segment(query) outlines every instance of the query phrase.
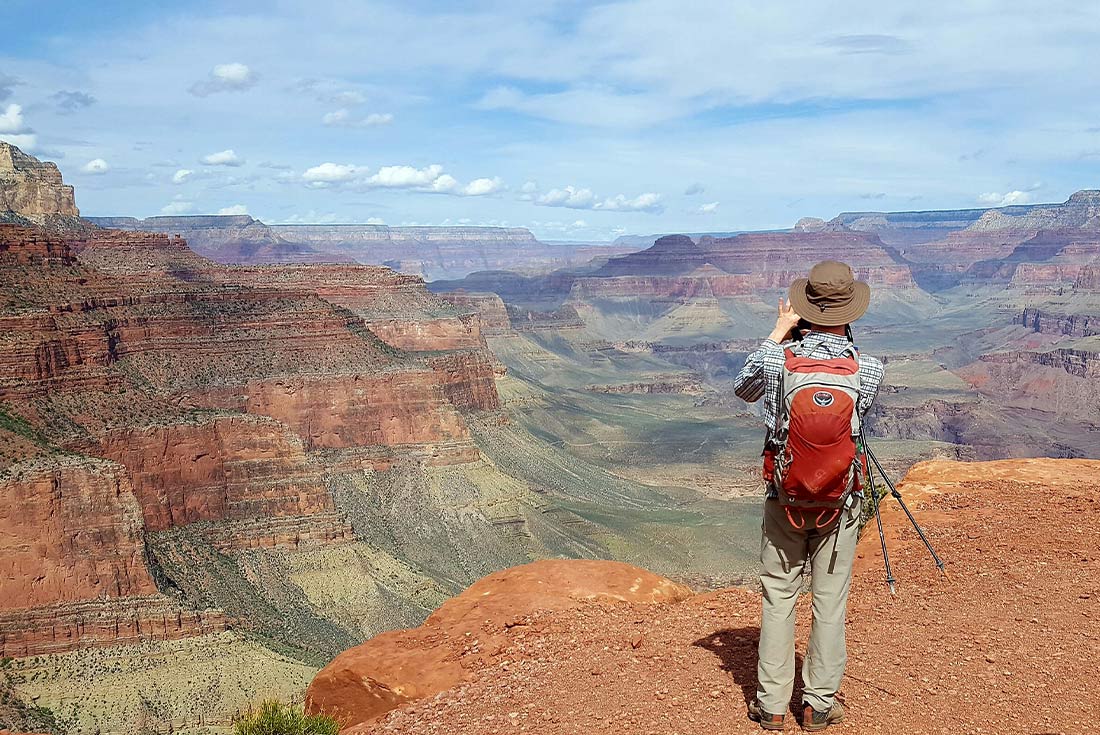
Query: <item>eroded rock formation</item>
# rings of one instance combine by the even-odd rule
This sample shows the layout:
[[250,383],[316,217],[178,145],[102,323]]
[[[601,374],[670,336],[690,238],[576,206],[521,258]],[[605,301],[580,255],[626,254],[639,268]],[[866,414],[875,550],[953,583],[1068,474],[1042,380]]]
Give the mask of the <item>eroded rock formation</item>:
[[40,161],[23,153],[19,148],[0,140],[0,222],[9,221],[16,223],[46,225],[55,228],[71,229],[77,226],[79,211],[76,206],[73,188],[63,183],[60,172],[54,163]]
[[307,692],[307,709],[336,716],[346,729],[370,722],[403,703],[428,697],[458,684],[473,673],[457,654],[470,652],[490,655],[503,644],[510,628],[526,625],[527,617],[540,610],[565,610],[593,601],[631,603],[673,603],[690,597],[690,589],[640,568],[618,562],[574,560],[544,560],[490,574],[441,606],[419,628],[385,633],[356,648],[344,652],[318,674]]

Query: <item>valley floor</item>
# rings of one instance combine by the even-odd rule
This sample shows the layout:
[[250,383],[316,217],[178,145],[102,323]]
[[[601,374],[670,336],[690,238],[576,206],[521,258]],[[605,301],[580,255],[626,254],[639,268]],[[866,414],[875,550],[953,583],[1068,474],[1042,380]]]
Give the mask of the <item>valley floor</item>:
[[[890,500],[885,518],[899,595],[891,600],[885,588],[878,539],[872,525],[863,539],[849,607],[849,663],[841,695],[849,715],[837,732],[907,734],[942,733],[1094,733],[1097,705],[1094,652],[1100,647],[1100,510],[1096,461],[1017,460],[981,464],[927,463],[915,469],[902,489],[950,569],[950,581],[942,581],[899,509]],[[508,644],[495,653],[462,654],[464,665],[477,670],[471,681],[435,697],[395,711],[376,724],[350,730],[358,735],[453,733],[616,733],[701,735],[760,732],[746,717],[746,701],[754,695],[760,598],[752,592],[730,588],[663,605],[589,604],[573,610],[542,614],[507,629]],[[799,652],[809,631],[809,599],[799,603]],[[787,732],[799,731],[793,717],[788,715]]]

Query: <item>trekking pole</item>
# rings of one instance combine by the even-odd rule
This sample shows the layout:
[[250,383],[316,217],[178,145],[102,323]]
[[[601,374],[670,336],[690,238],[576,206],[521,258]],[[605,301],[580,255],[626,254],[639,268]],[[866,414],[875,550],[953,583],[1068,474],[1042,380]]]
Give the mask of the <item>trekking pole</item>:
[[[877,526],[881,544],[885,568],[886,580],[891,596],[896,596],[896,580],[893,576],[879,508],[879,495],[874,481],[873,468],[867,467],[867,474]],[[869,452],[862,427],[860,431],[860,439],[865,454]]]
[[865,452],[879,472],[889,488],[892,496],[897,500],[922,541],[931,555],[938,569],[945,579],[951,579],[946,571],[944,563],[937,554],[923,530],[904,501],[902,496],[888,476],[879,461],[870,448],[864,443]]

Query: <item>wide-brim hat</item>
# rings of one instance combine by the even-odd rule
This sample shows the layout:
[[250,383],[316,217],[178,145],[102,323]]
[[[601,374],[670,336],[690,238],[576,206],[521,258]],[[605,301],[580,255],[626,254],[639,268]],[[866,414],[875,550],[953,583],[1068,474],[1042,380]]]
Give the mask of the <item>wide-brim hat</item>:
[[795,312],[806,321],[820,326],[840,326],[853,322],[866,312],[870,298],[870,286],[865,282],[855,280],[852,270],[847,264],[835,261],[824,261],[812,267],[809,277],[796,279],[789,288],[789,300]]

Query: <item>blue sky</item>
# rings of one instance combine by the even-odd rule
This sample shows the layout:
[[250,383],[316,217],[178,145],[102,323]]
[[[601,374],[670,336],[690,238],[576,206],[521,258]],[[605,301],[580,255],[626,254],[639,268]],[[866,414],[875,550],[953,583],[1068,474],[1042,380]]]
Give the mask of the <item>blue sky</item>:
[[388,224],[502,224],[531,227],[541,238],[606,239],[618,234],[787,227],[803,216],[830,217],[842,210],[951,208],[1064,199],[1075,190],[1100,185],[1100,5],[1076,2],[782,2],[623,0],[619,2],[388,2],[271,0],[267,2],[38,2],[3,0],[6,35],[0,50],[0,137],[58,163],[88,215],[245,212],[269,222],[384,222]]

